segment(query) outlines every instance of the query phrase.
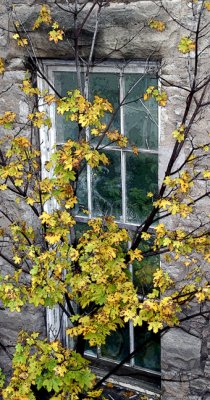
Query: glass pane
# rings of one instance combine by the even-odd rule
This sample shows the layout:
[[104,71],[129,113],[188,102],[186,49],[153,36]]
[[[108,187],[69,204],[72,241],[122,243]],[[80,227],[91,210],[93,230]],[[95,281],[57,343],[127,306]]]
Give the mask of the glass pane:
[[119,219],[122,213],[121,208],[121,156],[120,152],[116,151],[108,151],[104,152],[107,156],[109,160],[109,165],[101,166],[97,169],[93,169],[93,208],[94,216],[109,215],[113,216],[117,219]]
[[75,235],[77,242],[81,237],[89,228],[88,224],[83,222],[77,222],[74,227],[75,231]]
[[85,344],[85,354],[91,356],[95,356],[96,358],[97,354],[97,346],[92,346],[92,347],[90,346],[88,341],[86,341]]
[[136,223],[141,221],[148,213],[151,209],[153,200],[147,197],[147,193],[150,192],[154,193],[157,192],[158,186],[157,187],[158,177],[158,159],[156,154],[145,154],[141,153],[137,156],[129,152],[126,155],[126,163],[127,175],[126,179],[127,201],[127,221]]
[[[75,206],[75,213],[76,215],[80,215],[83,214],[83,210],[88,210],[88,206],[87,187],[87,171],[86,167],[85,167],[80,174],[78,178],[76,194],[78,201],[78,202]],[[88,215],[86,214],[85,214],[86,216]]]
[[[55,114],[56,136],[56,142],[59,143],[63,143],[70,138],[74,140],[77,140],[78,131],[78,127],[77,123],[65,120],[65,116],[60,116],[62,115]],[[54,72],[54,83],[55,87],[59,94],[63,97],[67,95],[67,91],[70,91],[75,89],[78,87],[77,80],[76,72]]]
[[[90,100],[92,101],[95,95],[97,95],[108,100],[112,105],[115,110],[119,104],[119,74],[109,73],[91,73],[89,82],[90,86]],[[112,123],[110,127],[110,131],[116,129],[120,130],[120,112],[118,112],[114,118]],[[107,113],[104,118],[104,123],[108,124],[113,114]],[[106,143],[105,139],[102,144]]]
[[153,77],[146,76],[138,74],[125,74],[125,94],[137,83],[126,98],[124,103],[127,103],[124,108],[125,112],[125,133],[128,138],[131,145],[136,145],[136,146],[148,149],[156,149],[158,145],[158,108],[157,103],[153,98],[146,102],[143,101],[143,96],[149,86],[157,86],[157,79]]
[[130,351],[129,336],[129,327],[127,323],[126,326],[118,329],[109,336],[108,336],[106,340],[106,344],[101,346],[101,351],[102,357],[104,357],[119,361],[120,361],[129,355]]
[[135,365],[140,367],[145,368],[156,371],[160,371],[160,338],[158,334],[154,334],[153,332],[149,332],[146,328],[142,327],[136,327],[134,330],[134,336],[135,348],[138,348],[138,351],[135,357]]
[[145,296],[152,290],[153,286],[153,274],[157,269],[159,266],[159,256],[153,256],[149,257],[145,257],[141,262],[135,261],[133,264],[133,279],[135,287],[137,287],[138,293],[139,294],[143,296]]

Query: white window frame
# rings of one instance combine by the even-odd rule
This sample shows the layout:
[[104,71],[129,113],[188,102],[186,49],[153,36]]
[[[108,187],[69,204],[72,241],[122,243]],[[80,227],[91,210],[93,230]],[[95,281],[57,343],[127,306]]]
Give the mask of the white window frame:
[[[120,61],[109,61],[90,69],[90,72],[115,73],[120,74],[120,101],[122,101],[125,95],[122,88],[124,88],[123,79],[123,73],[151,74],[157,71],[157,62],[152,62],[146,63],[142,61],[129,62],[124,64]],[[45,170],[44,166],[46,161],[48,161],[56,144],[62,145],[62,142],[56,142],[55,104],[52,104],[47,110],[52,123],[52,128],[42,127],[40,130],[40,142],[42,170],[43,178],[50,175]],[[68,326],[68,318],[64,314],[62,321],[62,329],[60,323],[61,317],[59,307],[55,307],[52,309],[47,308],[47,333],[50,340],[58,338],[64,341],[66,345],[72,347],[73,341],[65,333]],[[123,149],[113,146],[106,146],[106,150],[118,151],[121,153],[122,195],[122,218],[116,221],[121,227],[125,227],[131,230],[135,230],[140,223],[126,222],[126,162],[125,155],[127,151],[132,152],[131,149]],[[76,72],[75,64],[71,61],[61,60],[44,60],[43,64],[45,75],[54,88],[54,72]],[[92,195],[91,168],[87,165],[87,180],[88,206],[89,216],[76,216],[77,222],[86,222],[93,217],[92,210]],[[53,89],[40,77],[38,77],[38,86],[41,91],[48,89],[50,93],[54,93]],[[136,366],[133,357],[128,365],[151,374],[160,376],[160,373],[149,369]],[[129,324],[130,352],[134,351],[134,328],[131,322]],[[121,134],[125,136],[124,116],[123,118],[124,109],[123,105],[120,109],[120,125]],[[139,153],[150,154],[159,154],[158,149],[147,149],[138,147]],[[160,136],[160,107],[158,107],[158,143]],[[40,111],[46,111],[46,107],[42,104],[39,105]],[[102,358],[99,347],[96,357]],[[131,264],[129,267],[131,274],[133,274],[133,267]],[[109,362],[118,363],[116,360],[107,359]],[[53,204],[48,204],[49,211]],[[146,105],[142,102],[143,106],[147,109]]]

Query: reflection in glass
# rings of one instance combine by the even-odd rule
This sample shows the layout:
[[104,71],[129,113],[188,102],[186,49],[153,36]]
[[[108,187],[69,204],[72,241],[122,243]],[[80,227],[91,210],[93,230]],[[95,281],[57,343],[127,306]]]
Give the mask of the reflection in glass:
[[80,215],[84,213],[83,212],[84,210],[88,210],[88,206],[87,189],[87,171],[86,166],[79,175],[78,179],[77,186],[76,194],[78,202],[75,206],[75,213],[76,215]]
[[[56,143],[63,143],[69,139],[77,140],[78,131],[78,127],[77,123],[65,120],[65,116],[59,115],[56,112],[55,116],[56,132]],[[77,77],[76,72],[59,72],[55,71],[54,74],[54,84],[57,91],[62,97],[67,96],[67,91],[72,91],[78,88]]]
[[131,153],[126,153],[126,164],[127,174],[126,179],[127,201],[127,220],[136,223],[140,222],[148,213],[151,209],[152,205],[152,199],[147,197],[147,193],[150,192],[154,193],[157,192],[158,172],[158,160],[156,154],[145,154],[141,153],[137,156]]
[[[119,74],[109,73],[90,73],[90,101],[92,101],[96,95],[106,99],[111,103],[114,109],[118,108],[119,102]],[[111,127],[110,125],[110,130],[116,129],[120,130],[120,112],[118,112],[113,120]],[[107,113],[104,118],[104,123],[108,124],[112,115],[113,114]]]
[[134,330],[135,349],[139,349],[135,357],[135,365],[155,371],[160,371],[160,340],[159,335],[154,333],[147,330],[147,327],[136,327]]
[[153,275],[155,271],[159,266],[159,256],[151,256],[149,257],[145,257],[141,262],[135,261],[133,264],[133,279],[134,285],[137,289],[139,294],[143,296],[145,296],[152,290],[153,286]]
[[85,354],[91,356],[95,356],[96,358],[97,354],[97,346],[90,346],[88,341],[86,341],[85,344]]
[[120,152],[105,151],[107,152],[104,152],[107,156],[109,160],[109,165],[101,166],[97,169],[93,169],[93,176],[92,180],[93,188],[93,212],[94,216],[109,215],[114,216],[117,220],[121,215],[121,169],[120,160],[121,156]]
[[102,357],[104,357],[119,361],[120,361],[129,355],[130,351],[129,346],[129,326],[127,323],[126,326],[122,328],[119,328],[109,336],[107,336],[106,340],[106,344],[101,346],[101,353]]
[[[148,149],[157,149],[158,143],[158,108],[157,103],[152,99],[146,102],[143,101],[143,96],[149,86],[157,86],[157,79],[153,77],[148,77],[143,75],[137,74],[125,74],[125,94],[135,85],[135,86],[126,98],[125,101],[124,111],[125,115],[125,134],[128,138],[131,145],[136,145],[136,146]],[[134,84],[138,82],[136,85]]]
[[81,237],[89,228],[88,224],[86,223],[81,222],[77,222],[74,227],[76,239],[78,241]]

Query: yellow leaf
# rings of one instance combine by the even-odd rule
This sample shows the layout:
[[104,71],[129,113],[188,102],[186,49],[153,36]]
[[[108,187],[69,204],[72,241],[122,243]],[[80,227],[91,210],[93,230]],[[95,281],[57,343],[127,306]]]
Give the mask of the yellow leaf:
[[0,184],[0,190],[4,191],[5,190],[7,189],[7,185],[6,184],[2,184],[1,186]]
[[161,329],[162,329],[163,325],[160,321],[151,321],[153,322],[149,322],[148,326],[148,330],[152,330],[155,334],[156,333]]
[[177,129],[178,130],[174,130],[172,133],[172,135],[179,143],[183,141],[184,139],[184,133]]
[[61,237],[61,234],[60,233],[54,234],[50,233],[46,235],[45,238],[48,243],[53,244],[54,244],[60,241]]
[[204,178],[209,179],[210,179],[210,170],[206,170],[202,172]]
[[52,21],[52,19],[49,7],[45,5],[42,5],[41,8],[39,15],[34,24],[32,29],[34,30],[38,28],[41,24],[42,23],[46,23],[44,24],[49,25]]
[[18,187],[22,185],[23,184],[23,180],[21,179],[15,179],[14,183],[16,187],[17,186]]
[[151,19],[148,24],[150,28],[154,29],[158,31],[162,32],[166,29],[166,25],[163,21]]
[[141,238],[145,240],[148,240],[151,236],[152,235],[146,232],[142,232],[141,234]]
[[59,27],[59,26],[58,22],[55,21],[52,25],[53,29],[58,29]]
[[132,146],[132,150],[135,155],[138,155],[139,153],[138,147],[134,146]]
[[28,197],[26,201],[27,204],[32,205],[36,202],[35,201],[33,198],[29,197]]
[[0,74],[3,74],[5,70],[5,63],[3,58],[0,58]]
[[53,104],[51,103],[56,102],[57,99],[56,98],[54,94],[48,94],[44,96],[44,100],[46,101],[48,105]]
[[128,253],[130,257],[130,261],[133,262],[136,258],[138,261],[142,261],[143,258],[142,251],[138,249],[134,249],[136,250],[129,250]]
[[63,40],[64,31],[59,29],[60,30],[51,30],[49,33],[49,41],[55,41],[53,42],[57,44],[59,40]]
[[17,42],[18,46],[22,47],[26,47],[24,46],[28,45],[28,39],[20,36],[18,33],[12,35],[13,39],[17,40]]
[[181,38],[179,43],[178,45],[178,49],[181,53],[185,54],[195,50],[195,42],[193,42],[193,40],[189,37],[187,37],[185,36]]
[[205,300],[206,297],[204,292],[200,291],[201,292],[197,292],[195,295],[198,301],[198,303],[199,303]]
[[14,122],[16,117],[16,113],[10,111],[6,111],[1,117],[0,115],[0,125],[4,125],[13,123]]
[[15,264],[19,264],[21,262],[21,258],[17,255],[16,254],[13,258],[13,259],[15,263]]
[[44,212],[39,216],[41,217],[39,217],[42,222],[42,224],[47,223],[51,220],[52,216],[53,215],[46,213],[48,212]]
[[168,99],[167,93],[158,89],[153,86],[149,86],[147,89],[145,94],[144,95],[144,99],[145,101],[150,99],[152,97],[157,101],[160,106],[165,107]]
[[210,11],[210,1],[205,1],[204,5],[207,10]]

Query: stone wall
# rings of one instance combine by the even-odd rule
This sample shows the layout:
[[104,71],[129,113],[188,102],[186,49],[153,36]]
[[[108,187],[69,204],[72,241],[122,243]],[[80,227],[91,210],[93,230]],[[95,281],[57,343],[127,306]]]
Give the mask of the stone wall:
[[[112,1],[103,9],[97,43],[95,57],[128,60],[146,60],[150,59],[162,61],[161,76],[168,82],[188,83],[189,61],[188,56],[184,57],[178,53],[177,46],[180,36],[187,33],[183,27],[187,24],[193,26],[195,22],[193,17],[189,15],[189,1],[181,0],[171,0],[163,2],[175,18],[181,21],[181,25],[171,21],[169,15],[159,8],[151,1],[144,0],[130,1]],[[205,400],[210,399],[210,332],[209,320],[200,317],[185,323],[183,329],[172,329],[162,337],[162,352],[163,400]],[[9,31],[13,30],[12,19],[21,21],[25,29],[30,32],[31,41],[38,57],[56,59],[73,59],[74,55],[67,33],[62,43],[58,46],[49,42],[42,29],[36,32],[30,31],[40,8],[41,0],[1,0],[0,9],[0,57],[6,58],[6,72],[0,79],[0,103],[1,113],[9,109],[17,113],[24,119],[28,112],[28,105],[18,87],[25,74],[25,70],[28,66],[28,55],[26,50],[17,47]],[[163,175],[169,158],[172,145],[171,133],[181,121],[182,110],[186,97],[185,91],[179,88],[173,88],[168,85],[167,92],[170,99],[167,109],[162,109],[160,118],[161,124],[160,149],[160,180]],[[27,308],[22,314],[9,314],[5,311],[0,311],[0,340],[10,353],[14,346],[17,333],[21,328],[32,330],[38,329],[45,335],[45,312],[41,309],[35,311],[31,308]],[[46,0],[51,8],[54,18],[71,33],[73,18],[72,14],[66,13],[57,6],[54,0]],[[95,23],[94,13],[88,20],[85,26],[81,41],[81,47],[84,57],[88,54]],[[150,29],[144,23],[157,15],[168,23],[165,32],[161,33]],[[5,352],[0,350],[0,365],[8,374],[11,362]],[[181,280],[182,271],[176,269],[172,264],[165,267]],[[17,206],[10,198],[7,207],[11,213],[17,212]],[[207,49],[203,56],[202,68],[204,72],[207,65],[209,50]],[[210,124],[210,118],[200,122],[200,129]],[[58,5],[65,7],[66,1],[57,0]],[[25,212],[20,205],[19,214]],[[79,17],[84,18],[84,12]]]

